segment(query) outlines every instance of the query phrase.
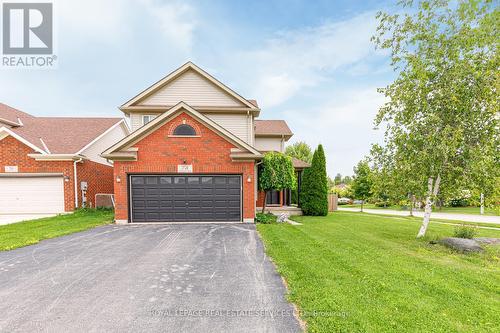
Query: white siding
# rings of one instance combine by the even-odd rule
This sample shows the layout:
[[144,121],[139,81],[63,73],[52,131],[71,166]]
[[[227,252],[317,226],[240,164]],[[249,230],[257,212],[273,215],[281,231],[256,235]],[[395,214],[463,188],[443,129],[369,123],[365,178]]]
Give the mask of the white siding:
[[92,161],[103,164],[111,165],[107,160],[101,157],[100,154],[107,149],[119,141],[123,138],[128,135],[128,131],[124,129],[124,125],[119,125],[107,133],[97,141],[82,151],[82,155],[86,156],[88,158]]
[[189,70],[159,90],[154,94],[143,100],[139,105],[165,105],[169,106],[174,105],[181,101],[183,101],[192,106],[211,106],[234,107],[241,107],[243,104],[206,79],[196,72]]
[[260,151],[271,151],[284,152],[284,150],[281,138],[256,137],[255,140],[255,148]]
[[206,116],[227,130],[247,143],[251,144],[252,140],[249,131],[249,122],[248,118],[246,114],[213,114],[208,113],[204,115]]
[[143,123],[142,114],[132,113],[130,115],[130,119],[131,131],[134,131],[143,126]]

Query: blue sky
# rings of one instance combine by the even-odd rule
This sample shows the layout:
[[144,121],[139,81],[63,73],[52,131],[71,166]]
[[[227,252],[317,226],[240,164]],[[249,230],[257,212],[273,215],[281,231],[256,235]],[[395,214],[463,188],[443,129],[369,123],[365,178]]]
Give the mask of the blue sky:
[[376,27],[375,11],[391,9],[392,4],[381,1],[229,1],[215,0],[191,1],[118,0],[57,0],[55,4],[57,25],[56,34],[59,67],[54,70],[0,70],[0,101],[36,116],[122,116],[117,107],[154,82],[190,59],[245,97],[257,99],[262,110],[260,119],[285,119],[295,134],[290,143],[302,140],[313,146],[322,143],[327,154],[327,168],[330,176],[352,174],[352,168],[369,150],[371,143],[381,141],[383,133],[373,130],[373,118],[384,99],[375,89],[384,86],[393,78],[387,54],[375,50],[369,39]]

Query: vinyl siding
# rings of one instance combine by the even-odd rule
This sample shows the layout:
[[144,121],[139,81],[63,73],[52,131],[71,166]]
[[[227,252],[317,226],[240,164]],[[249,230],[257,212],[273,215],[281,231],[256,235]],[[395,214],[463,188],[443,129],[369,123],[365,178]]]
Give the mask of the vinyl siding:
[[102,164],[111,165],[108,161],[99,155],[105,150],[113,145],[129,134],[121,125],[116,127],[90,146],[81,153],[92,161]]
[[284,152],[284,149],[281,138],[272,138],[260,137],[256,137],[255,140],[255,148],[260,151],[271,151]]
[[227,130],[247,143],[252,144],[252,140],[250,130],[249,122],[248,118],[246,114],[211,114],[207,113],[206,116]]
[[143,114],[132,113],[130,116],[130,120],[131,130],[134,131],[143,126]]
[[139,105],[168,105],[166,106],[174,105],[181,101],[183,101],[194,107],[199,106],[241,107],[243,104],[203,77],[194,71],[190,70],[168,84],[152,95],[143,100]]

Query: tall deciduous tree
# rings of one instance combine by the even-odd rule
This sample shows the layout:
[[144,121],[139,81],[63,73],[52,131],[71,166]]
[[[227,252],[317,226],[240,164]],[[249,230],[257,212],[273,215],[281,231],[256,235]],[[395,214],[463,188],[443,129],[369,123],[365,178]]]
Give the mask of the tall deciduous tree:
[[426,194],[425,214],[417,238],[425,235],[434,203],[440,191],[448,194],[459,188],[481,186],[479,179],[483,182],[493,181],[499,172],[499,142],[498,92],[499,82],[498,69],[500,65],[498,52],[500,13],[493,1],[461,0],[457,1],[433,0],[416,2],[403,0],[401,14],[378,13],[379,27],[372,39],[379,48],[391,51],[392,65],[397,73],[396,80],[381,91],[389,100],[379,111],[375,121],[376,126],[388,124],[386,131],[386,152],[404,171],[404,177],[419,184],[418,192]]
[[285,154],[288,156],[293,157],[311,164],[313,154],[311,149],[309,145],[302,141],[298,141],[300,142],[297,142],[292,145],[286,147]]
[[354,198],[361,200],[361,213],[363,210],[363,205],[365,201],[371,197],[372,193],[372,179],[370,167],[366,160],[361,160],[354,169],[354,179],[352,183],[352,189]]
[[268,191],[275,190],[280,191],[284,189],[296,189],[297,185],[297,182],[293,165],[290,157],[277,152],[269,152],[264,155],[259,171],[258,180],[258,186],[259,190],[264,191],[264,201],[262,209],[262,213],[265,212],[267,196]]
[[319,145],[313,155],[311,167],[304,170],[302,181],[301,203],[301,207],[305,215],[320,216],[326,216],[328,213],[328,184],[326,168],[326,161],[324,151],[322,145]]

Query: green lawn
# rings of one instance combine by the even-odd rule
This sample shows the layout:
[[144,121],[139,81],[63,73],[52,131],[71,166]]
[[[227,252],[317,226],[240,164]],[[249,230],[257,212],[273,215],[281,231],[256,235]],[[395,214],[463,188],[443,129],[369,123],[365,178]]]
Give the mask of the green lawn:
[[110,210],[82,210],[71,214],[60,215],[53,217],[39,219],[0,226],[0,251],[8,250],[37,243],[44,239],[52,238],[77,232],[89,229],[100,225],[113,223],[113,212]]
[[[433,212],[453,213],[460,214],[465,214],[480,215],[480,207],[443,207],[439,209],[433,209]],[[362,207],[369,209],[385,209],[402,210],[400,206],[377,207],[373,204],[366,204]],[[491,208],[485,208],[485,215],[498,216],[497,212]],[[339,207],[352,208],[360,208],[360,204],[354,204],[350,205],[339,205]]]
[[[278,266],[278,270],[287,280],[290,292],[289,299],[299,307],[310,332],[500,332],[498,316],[500,309],[500,247],[490,247],[485,254],[458,254],[440,245],[431,245],[428,240],[452,235],[454,227],[431,223],[426,240],[415,240],[420,223],[403,217],[394,217],[345,212],[336,212],[326,217],[295,217],[304,225],[296,226],[285,224],[257,225],[258,229],[265,243],[267,252]],[[479,230],[480,236],[500,237],[500,230]]]

